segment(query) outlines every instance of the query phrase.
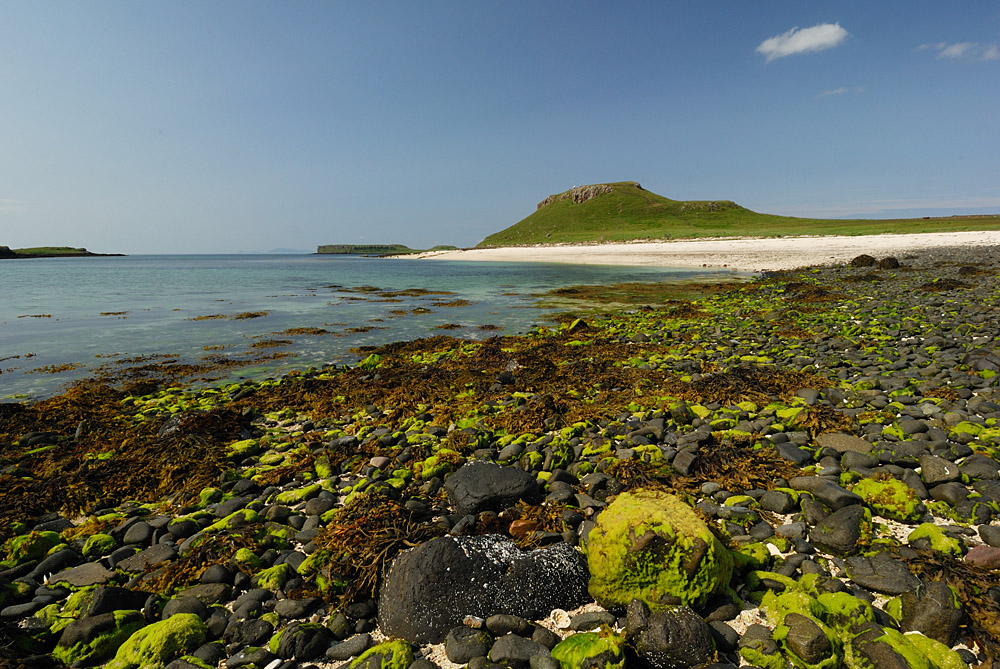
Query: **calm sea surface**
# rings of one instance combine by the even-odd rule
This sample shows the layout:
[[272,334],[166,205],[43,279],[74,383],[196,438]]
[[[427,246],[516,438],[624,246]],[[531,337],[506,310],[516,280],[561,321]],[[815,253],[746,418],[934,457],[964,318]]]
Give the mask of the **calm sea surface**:
[[[235,370],[229,379],[259,378],[331,363],[352,363],[359,358],[350,348],[441,334],[473,338],[522,332],[546,321],[547,311],[536,307],[538,293],[565,285],[664,280],[708,275],[703,271],[528,263],[491,263],[406,260],[327,255],[228,255],[150,256],[0,260],[0,401],[50,397],[71,381],[88,376],[97,368],[155,354],[168,354],[183,362],[197,362],[207,355],[246,357],[251,354],[288,353],[286,357]],[[292,328],[322,328],[326,334],[287,333]],[[232,318],[250,312],[267,313],[255,318]],[[451,294],[416,294],[415,288]],[[445,324],[461,324],[459,329],[439,329]],[[412,294],[386,294],[405,290]]]

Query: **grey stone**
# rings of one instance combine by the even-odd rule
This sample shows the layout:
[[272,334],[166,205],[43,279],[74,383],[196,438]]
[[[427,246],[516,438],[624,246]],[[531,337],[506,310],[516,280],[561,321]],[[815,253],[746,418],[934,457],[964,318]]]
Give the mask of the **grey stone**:
[[325,652],[325,658],[336,661],[347,660],[361,654],[373,645],[372,636],[366,632],[361,634],[357,634],[339,643],[330,646]]
[[931,487],[936,485],[960,480],[961,474],[959,467],[953,463],[943,458],[924,454],[919,459],[919,465],[921,469],[920,478],[926,486]]
[[816,547],[839,556],[847,555],[854,550],[862,536],[862,524],[865,518],[865,508],[859,505],[851,505],[838,510],[825,518],[810,531],[809,541]]
[[117,563],[116,568],[133,573],[141,573],[154,566],[171,561],[177,557],[177,552],[174,547],[168,544],[156,544],[130,557],[123,559]]
[[914,590],[920,586],[920,580],[910,572],[905,563],[880,554],[872,556],[854,556],[846,559],[847,571],[850,578],[857,584],[870,590],[891,595],[897,595]]
[[446,479],[445,488],[449,501],[459,515],[474,514],[487,510],[501,511],[526,496],[530,496],[536,491],[537,485],[534,478],[526,472],[512,467],[506,467],[483,461],[472,461],[453,473]]
[[804,476],[802,477],[795,477],[790,480],[789,484],[792,489],[810,492],[814,498],[834,510],[838,510],[851,505],[859,504],[863,502],[861,497],[828,479],[812,476]]
[[830,641],[820,627],[809,618],[799,613],[791,612],[785,616],[783,622],[789,628],[784,642],[788,649],[807,664],[816,664],[830,656],[832,649]]
[[825,433],[816,437],[816,444],[822,448],[830,448],[843,454],[849,452],[868,454],[872,451],[873,445],[869,442],[856,436],[844,433]]
[[90,562],[60,572],[49,579],[51,584],[65,583],[74,588],[82,588],[95,585],[103,585],[114,582],[118,579],[118,575],[97,562]]
[[955,592],[947,584],[940,582],[926,582],[920,587],[902,593],[901,600],[902,605],[900,627],[902,631],[917,631],[950,647],[954,644],[961,624],[966,616]]

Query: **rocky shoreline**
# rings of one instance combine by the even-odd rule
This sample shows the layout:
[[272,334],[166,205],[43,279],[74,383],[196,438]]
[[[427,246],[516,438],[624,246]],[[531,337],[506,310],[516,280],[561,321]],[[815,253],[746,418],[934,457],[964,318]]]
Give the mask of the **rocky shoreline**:
[[30,405],[0,404],[0,624],[0,661],[4,666],[211,667],[518,667],[691,666],[924,667],[991,666],[1000,653],[1000,357],[1000,248],[924,249],[915,255],[777,273],[701,300],[564,323],[526,335],[475,342],[441,337],[380,347],[356,367],[313,370],[271,381],[200,390],[166,387],[139,377],[120,387],[81,384],[64,395]]

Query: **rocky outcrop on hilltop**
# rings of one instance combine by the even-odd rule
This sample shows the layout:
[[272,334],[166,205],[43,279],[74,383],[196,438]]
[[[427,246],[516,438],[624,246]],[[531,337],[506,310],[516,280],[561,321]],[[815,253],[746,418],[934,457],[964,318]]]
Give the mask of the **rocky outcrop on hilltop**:
[[[601,195],[613,193],[614,189],[611,184],[598,184],[575,187],[563,193],[549,196],[537,204],[536,210],[541,208],[556,201],[569,199],[575,204],[580,204]],[[641,189],[641,186],[635,182],[628,182],[637,188]]]

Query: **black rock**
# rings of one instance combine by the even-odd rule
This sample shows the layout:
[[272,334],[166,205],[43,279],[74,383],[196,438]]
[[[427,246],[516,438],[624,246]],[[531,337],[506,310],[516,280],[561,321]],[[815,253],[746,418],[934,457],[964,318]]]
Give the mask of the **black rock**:
[[340,643],[329,646],[325,652],[325,657],[330,660],[339,661],[346,660],[360,655],[372,646],[372,638],[370,634],[366,633],[362,633],[353,636]]
[[708,624],[711,629],[716,648],[720,651],[724,653],[735,651],[738,647],[740,637],[739,633],[726,623],[722,621],[711,621]]
[[329,630],[318,624],[300,623],[294,622],[286,626],[280,640],[277,650],[278,657],[286,659],[292,659],[300,661],[308,661],[323,657],[325,652],[331,645],[333,638]]
[[199,616],[203,620],[208,617],[209,612],[206,606],[197,598],[188,596],[180,596],[169,600],[164,606],[162,613],[162,618],[166,619],[174,615],[181,613],[193,613]]
[[870,556],[857,556],[846,558],[846,563],[848,576],[857,584],[865,588],[885,594],[896,595],[912,591],[920,586],[920,580],[910,572],[905,563],[881,554]]
[[652,613],[643,601],[635,599],[628,604],[625,633],[631,648],[635,653],[639,666],[663,668],[695,666],[709,662],[714,657],[715,647],[711,627],[693,610],[685,606],[670,607]]
[[383,583],[379,597],[378,620],[383,632],[412,642],[439,643],[470,614],[484,619],[501,612],[529,619],[541,618],[555,608],[571,610],[590,600],[587,591],[589,576],[585,557],[573,547],[563,543],[525,553],[505,537],[487,535],[470,537],[443,537],[429,541],[399,555],[393,562]]
[[250,647],[239,651],[226,661],[226,665],[228,669],[238,669],[245,666],[253,665],[257,668],[266,667],[277,657],[265,648],[259,647]]
[[446,655],[451,662],[462,664],[466,664],[474,657],[487,655],[494,642],[493,638],[487,631],[463,626],[459,626],[450,630],[444,642]]
[[112,586],[103,586],[94,589],[90,605],[86,611],[86,615],[91,616],[99,615],[119,610],[138,610],[142,609],[147,599],[151,593]]
[[529,636],[533,626],[532,622],[518,615],[506,614],[501,613],[492,615],[486,618],[484,625],[488,632],[495,637],[500,637],[509,634],[515,634],[526,637]]
[[830,641],[820,627],[811,619],[803,615],[792,612],[784,616],[784,624],[789,628],[784,643],[788,649],[807,664],[815,664],[828,657],[831,653],[832,649]]
[[797,504],[792,496],[785,492],[779,491],[768,491],[760,498],[759,503],[761,508],[775,513],[784,514],[789,513],[797,508]]
[[515,669],[526,669],[529,665],[532,656],[551,656],[548,648],[538,643],[514,634],[509,634],[497,639],[493,644],[488,654],[488,659],[493,662],[506,665]]
[[954,592],[947,584],[940,582],[926,582],[920,587],[902,593],[902,619],[899,625],[902,631],[917,631],[950,647],[954,644],[961,624],[965,616],[964,611]]
[[862,536],[862,524],[865,519],[865,508],[859,505],[851,505],[836,511],[816,525],[810,533],[809,541],[816,547],[839,556],[847,555],[855,549]]
[[282,617],[291,619],[304,618],[308,616],[322,604],[322,599],[315,597],[298,600],[290,599],[284,599],[279,601],[275,604],[274,611]]
[[537,485],[534,477],[522,470],[477,460],[466,464],[447,478],[444,486],[450,503],[460,515],[475,514],[481,511],[501,511],[515,503],[523,497],[530,497],[537,493]]
[[827,479],[815,476],[794,477],[788,482],[792,489],[810,492],[814,498],[835,511],[851,505],[861,504],[863,500],[860,496]]
[[227,644],[236,644],[241,647],[266,645],[274,632],[274,628],[268,621],[259,619],[239,620],[234,617],[230,621],[222,637]]
[[57,573],[80,562],[80,557],[76,552],[70,549],[66,548],[46,557],[27,573],[28,578],[39,580],[40,578],[52,573]]
[[570,621],[570,629],[576,631],[589,631],[597,629],[604,625],[613,625],[616,621],[616,617],[609,612],[603,611],[594,611],[596,612],[582,613],[572,617]]
[[224,565],[216,563],[209,566],[203,573],[201,579],[201,583],[219,583],[232,585],[234,581],[234,575],[232,571]]

